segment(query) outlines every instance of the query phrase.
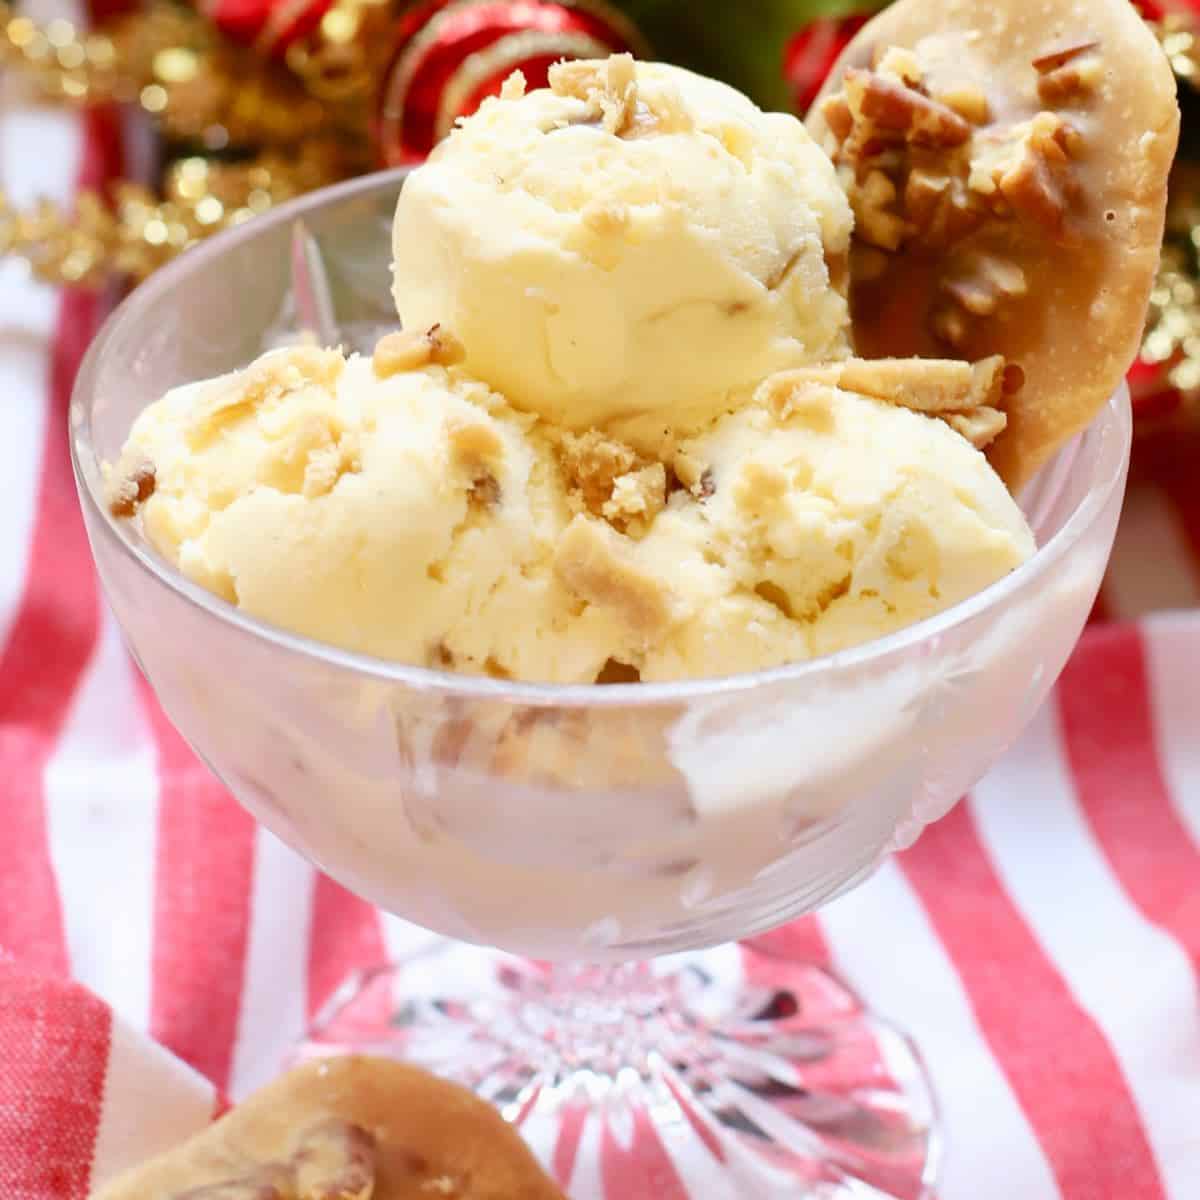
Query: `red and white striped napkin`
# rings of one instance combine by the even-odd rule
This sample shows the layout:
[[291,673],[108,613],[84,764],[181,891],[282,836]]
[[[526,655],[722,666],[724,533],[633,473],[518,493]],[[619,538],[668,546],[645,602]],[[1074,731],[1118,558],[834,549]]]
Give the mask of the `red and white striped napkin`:
[[[39,287],[12,262],[0,266],[0,387],[6,420],[0,542],[0,1198],[75,1200],[117,1170],[204,1126],[224,1094],[236,1099],[276,1072],[291,1041],[350,969],[407,951],[427,935],[358,901],[254,825],[186,749],[135,672],[97,590],[70,476],[64,430],[71,376],[100,315],[100,299]],[[920,1042],[942,1101],[948,1146],[941,1200],[1196,1200],[1200,1192],[1200,738],[1200,603],[1200,479],[1133,493],[1099,613],[1053,698],[1022,742],[962,806],[853,895],[765,939],[774,947],[829,963]],[[80,180],[96,182],[121,166],[113,121],[6,105],[0,117],[0,181],[19,204],[43,192],[64,200]],[[620,1199],[688,1196],[681,1172],[659,1154],[651,1184],[616,1142],[576,1128],[597,1178],[621,1180]],[[569,1192],[590,1194],[574,1155],[559,1154]],[[1116,623],[1167,606],[1180,612]]]

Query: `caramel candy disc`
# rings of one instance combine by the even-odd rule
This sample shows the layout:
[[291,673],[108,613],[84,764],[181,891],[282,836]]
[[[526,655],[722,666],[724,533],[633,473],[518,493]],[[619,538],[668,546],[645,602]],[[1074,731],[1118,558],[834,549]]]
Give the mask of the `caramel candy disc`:
[[1064,442],[1086,425],[1117,386],[1136,354],[1162,240],[1168,174],[1180,129],[1174,79],[1165,55],[1128,0],[899,0],[863,28],[834,69],[808,120],[810,130],[838,163],[856,212],[856,242],[851,264],[853,325],[857,353],[869,358],[952,357],[976,361],[998,354],[1024,373],[1024,386],[1004,405],[1008,423],[987,453],[1010,487],[1017,488]]
[[112,1181],[93,1200],[339,1200],[564,1200],[560,1190],[546,1177],[514,1129],[492,1107],[465,1090],[412,1067],[384,1059],[341,1057],[309,1062],[263,1088],[192,1139]]

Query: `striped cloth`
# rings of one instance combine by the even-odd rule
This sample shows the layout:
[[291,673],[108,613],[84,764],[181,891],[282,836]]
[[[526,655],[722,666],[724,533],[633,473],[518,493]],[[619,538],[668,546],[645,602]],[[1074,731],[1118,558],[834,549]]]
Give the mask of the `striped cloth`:
[[[76,505],[64,438],[72,374],[102,312],[99,298],[42,288],[10,262],[0,267],[0,388],[6,413],[0,565],[0,1198],[71,1200],[124,1165],[204,1125],[224,1094],[236,1099],[275,1072],[290,1042],[349,970],[405,951],[426,935],[352,897],[254,825],[186,749],[135,672],[99,594]],[[1200,600],[1200,486],[1134,492],[1099,611],[1053,698],[1021,743],[965,803],[851,896],[765,939],[776,948],[828,963],[919,1040],[943,1104],[948,1150],[941,1200],[1193,1200],[1200,1195],[1200,771],[1200,614],[1186,612]],[[79,181],[98,182],[122,165],[112,116],[82,118],[7,104],[0,119],[0,181],[19,204],[43,194],[66,200]],[[580,1172],[621,1182],[620,1200],[688,1194],[668,1162],[651,1163],[658,1183],[642,1183],[615,1140],[578,1128],[572,1134],[597,1151],[566,1180],[573,1197],[599,1195]]]

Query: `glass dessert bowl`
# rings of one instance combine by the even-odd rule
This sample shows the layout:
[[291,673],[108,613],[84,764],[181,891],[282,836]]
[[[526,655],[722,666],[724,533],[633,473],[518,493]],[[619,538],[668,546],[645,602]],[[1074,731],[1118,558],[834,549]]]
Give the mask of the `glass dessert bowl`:
[[[386,248],[403,172],[385,173],[312,194],[190,252],[133,293],[96,339],[80,373],[71,414],[71,446],[86,522],[103,586],[133,651],[173,722],[240,802],[274,833],[366,900],[443,935],[502,951],[489,978],[453,969],[463,950],[442,949],[446,972],[409,972],[401,984],[385,968],[352,981],[314,1028],[308,1048],[392,1050],[477,1087],[543,1147],[588,1109],[665,1149],[676,1173],[704,1179],[710,1196],[839,1195],[920,1197],[933,1183],[937,1145],[931,1100],[913,1050],[834,979],[801,963],[692,956],[650,965],[649,960],[749,936],[811,911],[852,886],[949,809],[1015,739],[1054,683],[1082,628],[1103,574],[1119,513],[1129,452],[1131,412],[1123,388],[1021,495],[1040,550],[1001,582],[936,617],[847,652],[759,674],[673,684],[543,685],[464,676],[355,655],[254,620],[186,579],[151,551],[134,523],[111,517],[101,464],[115,460],[135,415],[173,386],[230,370],[303,333],[366,352],[394,322]],[[456,995],[439,994],[439,977],[476,978]]]

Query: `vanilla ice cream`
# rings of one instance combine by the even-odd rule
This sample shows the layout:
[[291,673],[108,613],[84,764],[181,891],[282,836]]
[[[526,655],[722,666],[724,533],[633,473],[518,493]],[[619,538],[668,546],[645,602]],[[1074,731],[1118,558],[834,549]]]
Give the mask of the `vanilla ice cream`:
[[246,371],[174,390],[138,418],[124,453],[125,463],[152,462],[156,488],[140,510],[149,541],[192,579],[253,615],[315,639],[384,658],[475,673],[574,681],[595,679],[621,629],[615,616],[597,607],[584,610],[549,568],[553,546],[569,515],[553,458],[545,441],[483,385],[433,364],[388,373],[385,357],[344,359],[340,352],[305,348],[271,352]]
[[561,575],[592,603],[611,610],[626,629],[625,645],[615,656],[637,668],[643,681],[727,675],[833,653],[922,620],[978,592],[1020,565],[1036,548],[1023,515],[983,455],[942,420],[820,382],[782,377],[767,381],[753,402],[680,444],[676,459],[702,481],[695,489],[675,491],[642,538],[622,537],[595,516],[577,516],[558,544],[555,561]]
[[725,675],[798,661],[858,644],[942,610],[1002,577],[1032,553],[1034,543],[1018,508],[981,453],[942,420],[829,383],[822,372],[774,375],[743,408],[676,442],[665,463],[596,430],[577,435],[520,412],[454,362],[462,350],[447,334],[385,336],[371,359],[305,347],[271,352],[243,372],[174,390],[139,416],[116,477],[152,470],[154,488],[139,508],[146,536],[188,576],[254,616],[322,641],[393,660],[506,678],[564,682],[651,680]]
[[456,129],[405,182],[394,221],[394,294],[402,322],[415,330],[441,322],[464,342],[467,369],[524,409],[572,431],[602,426],[647,449],[658,445],[666,428],[687,433],[738,402],[769,373],[784,366],[841,358],[849,352],[845,276],[852,215],[831,163],[793,116],[763,113],[739,92],[681,69],[617,56],[604,62],[568,62],[551,69],[551,88],[524,94],[518,77]]

